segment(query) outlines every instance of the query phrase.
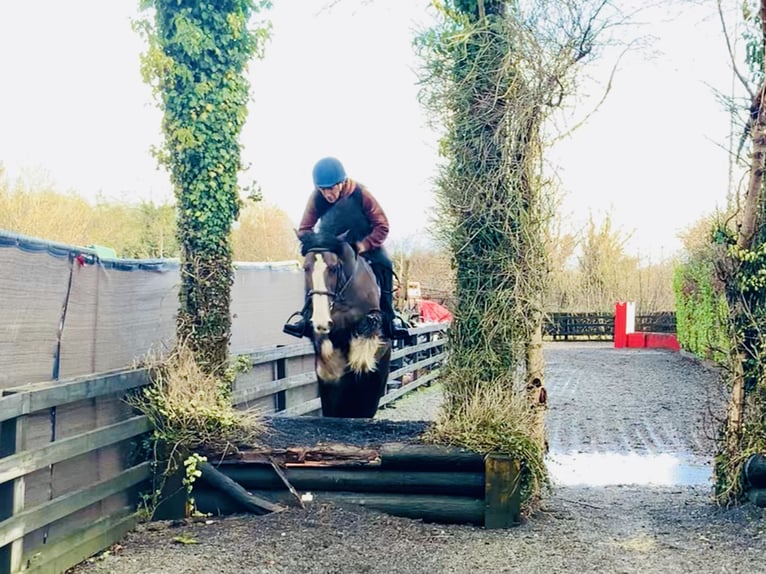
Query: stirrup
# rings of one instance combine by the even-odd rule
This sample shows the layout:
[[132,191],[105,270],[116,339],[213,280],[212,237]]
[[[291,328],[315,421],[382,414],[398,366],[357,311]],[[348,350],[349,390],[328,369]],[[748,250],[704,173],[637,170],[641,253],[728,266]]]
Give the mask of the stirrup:
[[[307,324],[306,319],[302,317],[301,313],[295,313],[289,317],[287,323],[283,327],[283,332],[294,337],[301,338],[307,335]],[[290,323],[289,321],[297,315],[301,318],[295,323]]]

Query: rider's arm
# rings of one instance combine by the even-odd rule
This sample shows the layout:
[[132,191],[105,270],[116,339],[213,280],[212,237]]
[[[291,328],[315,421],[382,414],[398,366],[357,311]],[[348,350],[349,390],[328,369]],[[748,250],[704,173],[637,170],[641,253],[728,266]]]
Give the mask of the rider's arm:
[[313,231],[314,227],[319,219],[317,208],[316,206],[315,193],[312,193],[304,210],[298,229],[298,236],[300,236],[307,232]]
[[360,251],[367,251],[381,247],[389,232],[389,222],[381,206],[371,193],[365,188],[361,186],[362,202],[362,207],[372,227],[370,234],[359,242]]

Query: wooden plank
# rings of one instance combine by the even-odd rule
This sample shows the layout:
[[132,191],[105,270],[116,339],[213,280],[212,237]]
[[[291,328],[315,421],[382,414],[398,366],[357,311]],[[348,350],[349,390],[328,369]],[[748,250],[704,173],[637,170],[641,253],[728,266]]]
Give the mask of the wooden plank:
[[520,462],[515,458],[509,456],[497,454],[489,454],[485,459],[485,511],[484,524],[487,529],[509,528],[520,524]]
[[0,400],[0,421],[6,420],[49,408],[78,401],[114,393],[123,393],[135,388],[143,386],[149,383],[148,373],[145,368],[136,370],[118,371],[52,382],[37,383],[3,390],[3,396]]
[[415,353],[424,351],[438,347],[444,346],[446,342],[446,339],[438,339],[438,340],[421,343],[416,345],[406,346],[400,349],[397,349],[392,352],[391,360],[395,360]]
[[91,485],[72,493],[55,498],[49,502],[24,511],[10,518],[0,522],[0,547],[12,542],[35,530],[71,514],[107,497],[137,484],[149,478],[151,471],[151,462],[147,461],[124,472],[114,478]]
[[432,333],[443,332],[447,333],[448,325],[441,323],[436,324],[424,325],[407,329],[410,336],[423,335]]
[[584,338],[588,339],[593,338],[613,337],[614,317],[612,313],[605,314],[591,313],[554,313],[548,316],[543,326],[544,334],[551,337],[555,340],[563,338],[563,340]]
[[260,398],[273,395],[279,392],[312,384],[316,382],[316,375],[313,370],[311,372],[303,373],[282,379],[256,384],[247,389],[236,391],[232,394],[232,403],[235,405]]
[[12,419],[21,416],[29,411],[27,406],[28,400],[25,395],[14,395],[10,396],[4,396],[0,397],[0,422]]
[[130,419],[72,437],[56,441],[44,447],[25,451],[0,459],[0,483],[16,478],[48,466],[119,442],[147,432],[151,429],[151,424],[145,416],[137,416]]
[[[272,362],[279,359],[285,359],[304,356],[313,355],[313,348],[311,344],[307,342],[301,344],[291,345],[269,349],[255,351],[248,354],[252,365],[257,365]],[[436,324],[407,329],[410,336],[425,335],[442,332],[446,332],[446,326],[442,324]],[[446,339],[440,339],[436,341],[432,341],[404,348],[406,349],[413,349],[409,353],[427,349],[436,346],[443,345]],[[408,354],[407,352],[400,353],[403,349],[395,351],[391,358],[394,358]]]
[[384,405],[397,399],[406,394],[415,390],[421,386],[435,380],[440,374],[440,369],[435,369],[427,374],[418,378],[411,382],[396,389],[389,391],[380,398],[380,406]]
[[251,364],[256,365],[275,361],[276,360],[302,356],[307,355],[313,355],[313,346],[307,342],[302,344],[284,346],[271,349],[257,351],[247,354],[250,358]]
[[447,354],[441,354],[413,363],[411,363],[403,367],[389,373],[389,380],[396,379],[407,373],[421,369],[438,362],[445,360]]
[[237,454],[234,461],[225,460],[220,464],[244,464],[248,465],[256,463],[272,469],[274,463],[284,466],[343,466],[347,467],[364,466],[380,466],[380,461],[378,449],[361,447],[339,443],[327,443],[323,442],[311,447],[305,446],[301,447],[273,448],[269,447],[249,448]]
[[[390,391],[382,396],[380,400],[380,405],[386,404],[402,396],[407,393],[415,390],[421,386],[438,378],[440,371],[437,369],[395,390]],[[274,414],[277,416],[297,416],[316,411],[321,409],[321,398],[317,398],[289,407],[283,411]],[[420,368],[433,362],[437,358],[433,358],[413,365],[413,370]],[[395,380],[391,378],[388,380]]]
[[36,549],[29,555],[24,557],[22,565],[27,567],[22,571],[26,574],[58,574],[65,571],[122,539],[126,533],[135,528],[137,521],[136,515],[127,508],[122,511],[101,519],[73,533],[63,540]]
[[297,416],[322,409],[321,408],[321,398],[316,398],[287,408],[283,411],[276,413],[276,416]]
[[[23,477],[12,481],[14,494],[13,516],[15,516],[23,512],[25,505],[25,480]],[[12,542],[9,546],[10,552],[10,560],[11,572],[21,568],[24,545],[24,538],[22,537]]]

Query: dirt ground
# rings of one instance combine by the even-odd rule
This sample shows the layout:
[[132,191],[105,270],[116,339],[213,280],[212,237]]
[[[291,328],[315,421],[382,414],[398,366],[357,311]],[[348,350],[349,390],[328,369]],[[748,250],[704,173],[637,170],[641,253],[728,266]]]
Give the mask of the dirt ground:
[[[153,523],[142,526],[109,551],[75,568],[77,574],[223,573],[414,574],[419,573],[733,573],[766,572],[766,539],[764,511],[749,505],[723,509],[713,504],[709,480],[690,480],[682,475],[653,479],[650,472],[672,459],[708,475],[713,449],[712,420],[723,413],[725,395],[715,371],[679,354],[657,350],[615,350],[608,344],[549,344],[545,347],[549,409],[546,420],[553,468],[567,457],[584,460],[586,469],[563,473],[536,513],[514,529],[490,531],[471,526],[431,524],[390,516],[363,508],[313,504],[305,510],[293,508],[279,514],[208,519],[197,522]],[[407,397],[380,412],[375,426],[388,429],[386,421],[428,421],[439,407],[441,388],[436,385]],[[638,460],[640,465],[598,485],[582,483],[582,476],[608,477],[622,469],[626,460]],[[406,428],[417,429],[424,423],[414,422]]]

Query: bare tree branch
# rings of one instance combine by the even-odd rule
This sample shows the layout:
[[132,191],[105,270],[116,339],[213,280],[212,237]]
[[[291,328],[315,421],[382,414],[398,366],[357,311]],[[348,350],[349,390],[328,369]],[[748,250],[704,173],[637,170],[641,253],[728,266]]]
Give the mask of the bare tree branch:
[[734,52],[728,32],[722,8],[721,0],[716,0],[718,14],[721,22],[722,29],[731,63],[732,69],[749,95],[751,100],[755,99],[755,94],[747,80],[739,70],[738,66],[737,66]]
[[607,84],[599,100],[591,110],[587,113],[583,119],[579,121],[572,127],[565,132],[556,137],[552,138],[550,142],[551,145],[567,137],[579,128],[583,126],[602,106],[611,90],[618,66],[624,56],[639,40],[634,40],[621,51],[610,72]]

